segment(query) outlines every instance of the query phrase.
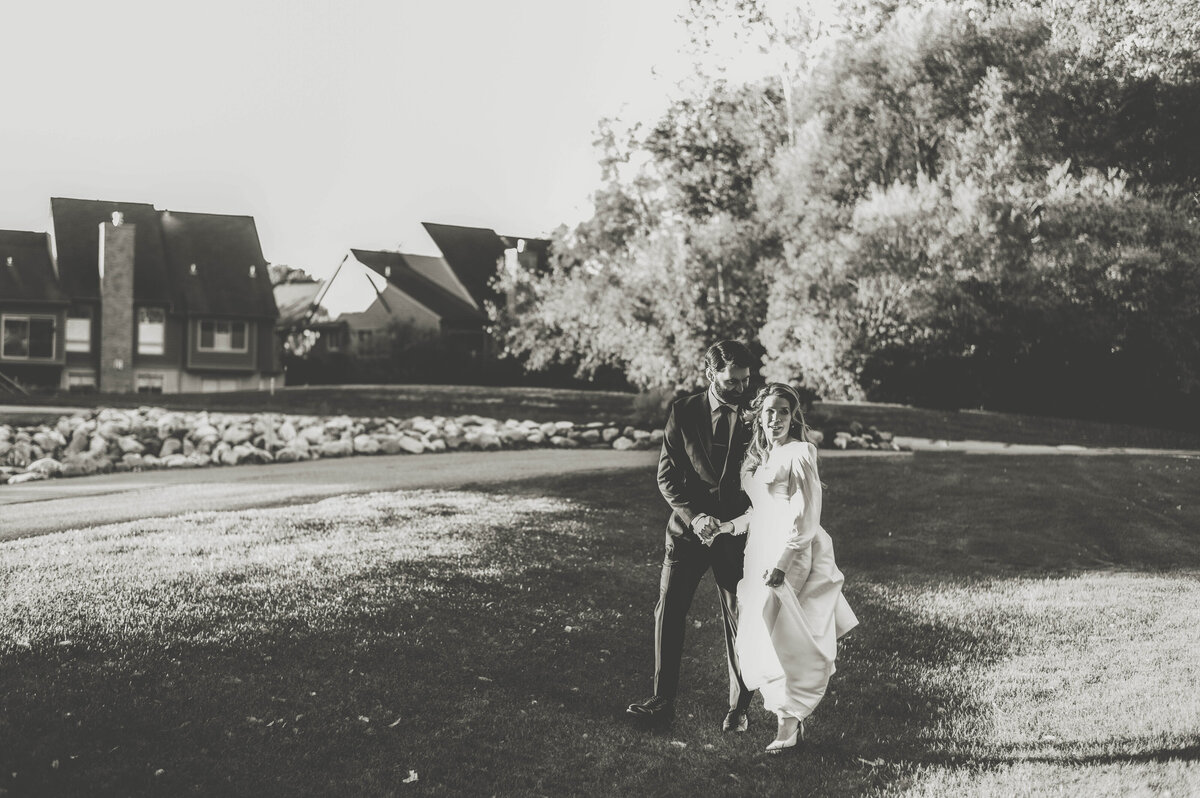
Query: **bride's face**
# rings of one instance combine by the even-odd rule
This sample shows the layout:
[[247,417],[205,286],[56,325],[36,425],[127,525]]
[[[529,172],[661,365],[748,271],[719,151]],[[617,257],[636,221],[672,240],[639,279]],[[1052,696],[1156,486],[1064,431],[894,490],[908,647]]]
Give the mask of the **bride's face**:
[[782,442],[787,436],[790,428],[792,417],[792,411],[788,402],[783,397],[773,395],[766,398],[761,408],[759,421],[768,440],[774,443]]

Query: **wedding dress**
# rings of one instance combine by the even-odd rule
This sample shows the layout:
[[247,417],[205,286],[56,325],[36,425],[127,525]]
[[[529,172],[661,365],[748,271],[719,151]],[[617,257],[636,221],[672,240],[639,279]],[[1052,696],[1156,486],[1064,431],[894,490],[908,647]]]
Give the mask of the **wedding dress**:
[[[753,505],[748,513],[734,520],[734,532],[748,534],[742,579],[737,588],[739,622],[735,646],[745,685],[761,692],[766,708],[781,716],[806,718],[822,699],[834,670],[838,639],[859,623],[842,594],[843,576],[835,563],[831,537],[820,525],[821,489],[816,463],[816,448],[808,442],[791,441],[773,448],[762,465],[744,476],[742,485]],[[784,584],[774,589],[765,585],[764,574],[778,567],[785,572]]]

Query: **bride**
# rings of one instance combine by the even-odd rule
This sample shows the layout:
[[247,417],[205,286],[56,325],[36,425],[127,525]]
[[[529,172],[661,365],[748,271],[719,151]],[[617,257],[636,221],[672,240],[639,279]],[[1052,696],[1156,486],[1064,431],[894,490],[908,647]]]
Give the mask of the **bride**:
[[777,737],[766,749],[774,754],[795,746],[803,731],[803,721],[820,702],[835,671],[837,640],[859,623],[842,594],[843,576],[835,563],[831,537],[820,525],[821,491],[815,446],[807,442],[798,393],[786,383],[771,383],[758,392],[749,411],[754,434],[742,467],[742,485],[753,505],[745,515],[720,525],[713,534],[748,534],[743,575],[737,589],[739,623],[735,646],[745,685],[762,693],[765,707],[778,715]]

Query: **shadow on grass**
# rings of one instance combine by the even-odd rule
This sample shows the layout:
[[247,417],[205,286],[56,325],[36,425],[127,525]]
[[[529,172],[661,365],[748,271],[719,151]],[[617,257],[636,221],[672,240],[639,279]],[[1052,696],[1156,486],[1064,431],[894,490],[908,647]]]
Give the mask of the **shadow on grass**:
[[[797,783],[820,795],[852,795],[902,785],[915,764],[992,766],[1026,760],[1033,751],[963,752],[964,738],[986,739],[993,711],[976,698],[971,674],[1008,656],[1010,640],[929,622],[896,593],[867,581],[876,555],[863,540],[838,550],[849,577],[847,595],[863,624],[844,641],[831,691],[812,719],[811,739],[797,756],[771,759],[762,752],[774,725],[757,700],[750,735],[720,734],[726,689],[720,615],[710,577],[702,584],[693,606],[677,720],[667,734],[645,733],[626,724],[621,714],[628,701],[648,695],[652,668],[652,620],[666,512],[650,478],[634,472],[567,476],[492,494],[500,502],[531,495],[548,503],[502,528],[464,529],[468,549],[398,561],[354,573],[319,597],[324,614],[292,612],[314,602],[302,583],[275,585],[269,595],[240,594],[223,609],[226,618],[259,618],[258,632],[220,643],[202,643],[218,620],[192,616],[121,646],[104,636],[6,657],[0,672],[0,786],[17,795],[393,795],[400,792],[437,795],[794,794]],[[854,531],[852,506],[831,490],[842,527]]]

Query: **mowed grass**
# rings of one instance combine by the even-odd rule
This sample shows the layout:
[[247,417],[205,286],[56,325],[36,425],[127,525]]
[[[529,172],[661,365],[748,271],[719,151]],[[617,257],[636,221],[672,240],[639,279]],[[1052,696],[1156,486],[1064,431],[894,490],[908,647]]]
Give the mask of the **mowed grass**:
[[765,756],[774,721],[756,703],[749,735],[720,734],[726,689],[721,626],[711,576],[702,583],[691,613],[677,721],[666,733],[635,730],[621,717],[625,704],[650,693],[653,616],[666,510],[648,471],[571,476],[487,491],[381,493],[284,508],[155,519],[0,544],[0,789],[11,795],[877,795],[1193,795],[1200,787],[1200,461],[1168,458],[929,456],[825,460],[826,518],[861,626],[844,640],[830,693],[810,722],[810,738],[793,756]]

